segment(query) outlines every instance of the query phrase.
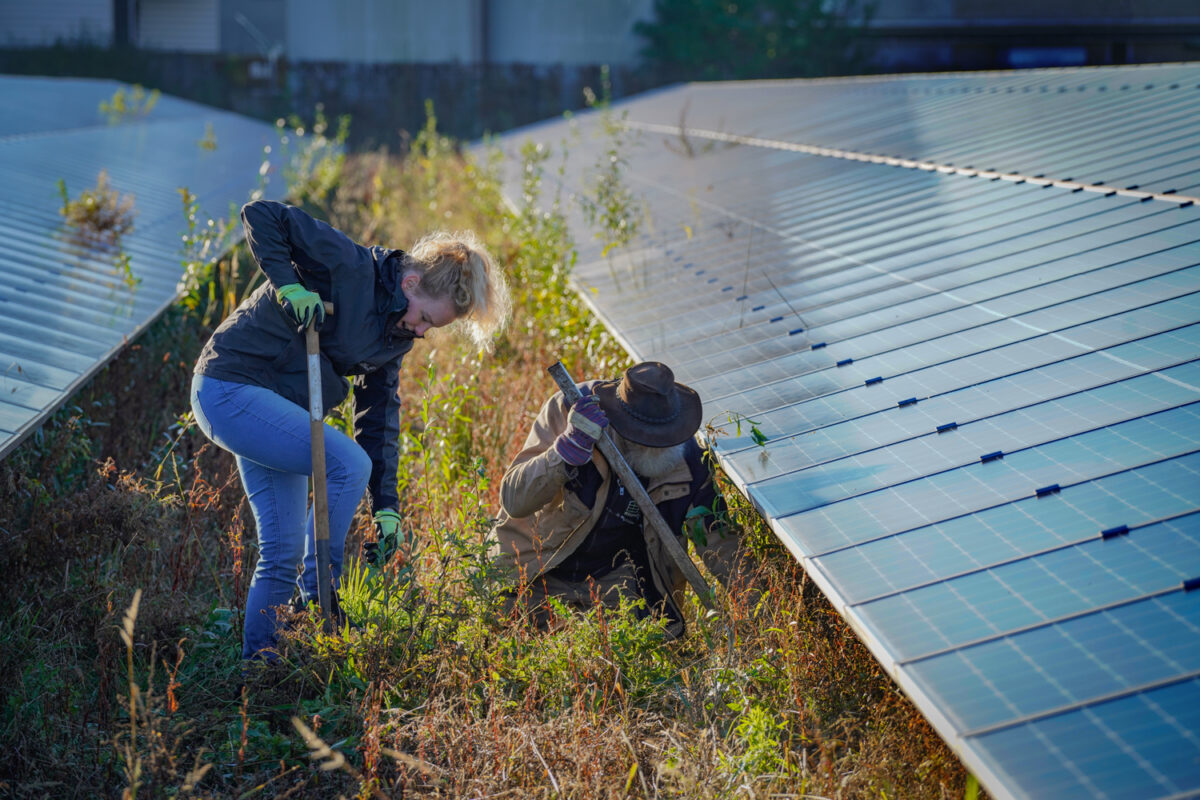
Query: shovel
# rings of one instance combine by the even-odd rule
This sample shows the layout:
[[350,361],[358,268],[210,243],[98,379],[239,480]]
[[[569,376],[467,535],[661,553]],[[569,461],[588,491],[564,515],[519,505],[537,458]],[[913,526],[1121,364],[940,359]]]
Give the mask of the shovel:
[[[636,475],[609,436],[607,430],[602,430],[597,445],[611,467],[642,511],[648,524],[656,535],[676,566],[680,570],[696,592],[704,606],[711,611],[714,607],[712,591],[666,522]],[[580,398],[581,393],[561,362],[557,361],[547,369],[562,392],[569,408]]]
[[[333,624],[330,611],[332,586],[324,433],[324,415],[320,368],[319,340],[315,313],[305,330],[310,421],[315,544],[318,602],[322,615],[323,631],[328,634],[333,633]],[[334,304],[325,301],[324,308],[327,315],[334,314]]]

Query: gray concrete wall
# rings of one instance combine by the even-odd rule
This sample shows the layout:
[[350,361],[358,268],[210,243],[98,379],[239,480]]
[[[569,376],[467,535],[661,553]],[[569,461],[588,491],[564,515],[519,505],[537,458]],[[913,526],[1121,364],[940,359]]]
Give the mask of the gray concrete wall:
[[652,20],[654,16],[654,0],[592,0],[588,2],[565,2],[561,0],[490,0],[488,16],[488,56],[492,63],[562,64],[571,65],[608,63],[613,66],[637,63],[643,42],[633,31],[634,22]]
[[266,55],[272,45],[282,44],[282,55],[294,62],[413,63],[573,65],[632,65],[638,61],[642,40],[632,32],[636,21],[653,19],[654,0],[593,0],[587,3],[562,0],[442,0],[435,2],[399,0],[222,0],[222,52]]
[[473,63],[478,59],[478,0],[438,0],[434,2],[398,2],[394,0],[287,0],[286,54],[291,61],[336,61],[360,63]]
[[213,53],[219,50],[220,17],[219,12],[219,0],[140,0],[138,5],[137,36],[137,46],[146,49],[174,52]]
[[62,42],[87,42],[98,45],[109,45],[112,40],[114,18],[111,0],[55,0],[51,2],[30,2],[26,0],[0,0],[0,46],[44,46]]

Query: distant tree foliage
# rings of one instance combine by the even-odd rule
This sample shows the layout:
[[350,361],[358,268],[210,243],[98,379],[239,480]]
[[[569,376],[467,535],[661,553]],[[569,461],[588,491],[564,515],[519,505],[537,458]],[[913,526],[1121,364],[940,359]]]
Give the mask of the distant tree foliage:
[[641,52],[647,63],[674,79],[691,80],[805,77],[861,73],[865,64],[858,42],[872,9],[849,0],[655,0],[655,21],[636,23],[634,30],[648,42]]

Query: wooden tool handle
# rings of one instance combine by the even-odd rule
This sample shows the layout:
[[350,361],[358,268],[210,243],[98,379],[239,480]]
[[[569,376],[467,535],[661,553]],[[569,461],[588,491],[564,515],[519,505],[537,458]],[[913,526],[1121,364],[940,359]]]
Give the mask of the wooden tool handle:
[[[658,537],[674,563],[680,570],[696,592],[706,608],[714,609],[712,591],[687,553],[667,524],[659,510],[606,431],[602,430],[597,445],[613,470],[642,510],[647,522]],[[570,377],[560,360],[548,368],[570,407],[582,396],[576,384]]]
[[[309,398],[311,455],[315,548],[317,575],[318,603],[322,612],[323,626],[326,633],[332,633],[331,598],[332,587],[325,444],[324,437],[324,411],[320,369],[319,335],[315,325],[311,321],[305,331]],[[327,314],[333,314],[333,304],[328,302],[324,304]]]

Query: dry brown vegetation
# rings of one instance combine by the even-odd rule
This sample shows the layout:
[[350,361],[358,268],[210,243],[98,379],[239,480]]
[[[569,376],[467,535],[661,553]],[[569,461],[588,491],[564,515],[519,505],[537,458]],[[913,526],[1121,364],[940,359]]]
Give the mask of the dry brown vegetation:
[[[231,458],[207,444],[183,419],[191,362],[205,334],[205,309],[178,307],[0,467],[0,567],[16,577],[2,601],[0,675],[6,675],[0,729],[0,796],[25,797],[755,797],[934,798],[963,796],[966,772],[749,508],[732,498],[733,510],[756,554],[755,590],[722,593],[715,614],[693,606],[686,637],[667,643],[656,624],[615,613],[576,618],[556,634],[535,634],[502,615],[482,546],[500,475],[552,383],[543,370],[559,357],[579,376],[613,375],[627,359],[565,289],[572,254],[560,216],[506,211],[491,167],[464,161],[430,124],[405,158],[366,153],[334,166],[337,179],[317,181],[299,201],[365,241],[407,244],[430,227],[473,228],[483,235],[515,281],[516,319],[494,355],[482,358],[443,334],[413,352],[405,366],[402,497],[420,545],[409,580],[393,565],[348,576],[345,607],[366,626],[345,636],[323,637],[303,614],[295,619],[280,664],[251,672],[242,688],[239,618],[254,557],[253,531]],[[244,283],[228,263],[211,278]],[[355,543],[370,534],[364,512],[351,535]],[[547,154],[526,153],[534,179]]]

